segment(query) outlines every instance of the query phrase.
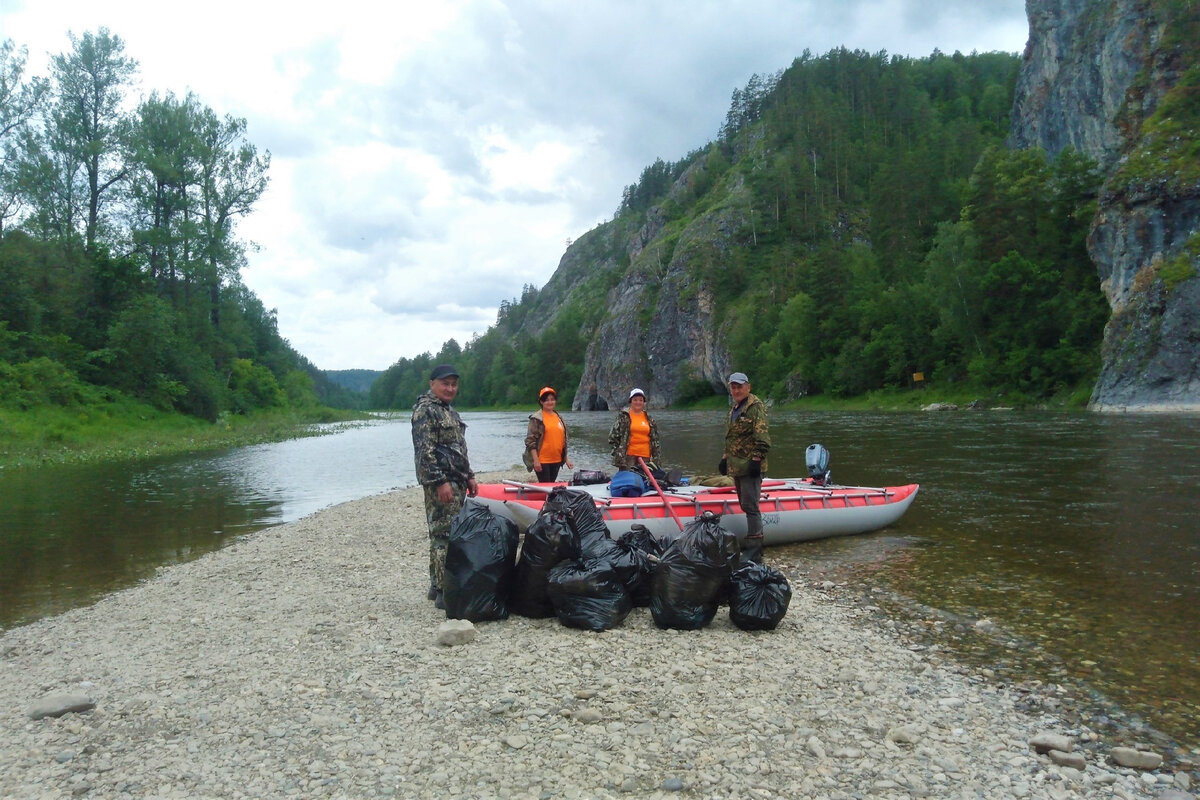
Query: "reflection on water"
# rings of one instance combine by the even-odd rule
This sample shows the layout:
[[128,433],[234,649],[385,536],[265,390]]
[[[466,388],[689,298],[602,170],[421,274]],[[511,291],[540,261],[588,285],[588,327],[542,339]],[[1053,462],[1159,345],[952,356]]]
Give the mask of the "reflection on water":
[[[775,558],[813,572],[839,572],[966,620],[989,618],[1018,645],[998,657],[1057,664],[1055,669],[1092,685],[1175,737],[1200,745],[1200,543],[1195,521],[1200,515],[1200,418],[995,412],[890,414],[773,412],[770,473],[778,477],[804,474],[804,447],[816,441],[831,449],[834,480],[863,486],[921,482],[921,496],[896,527],[876,534],[797,545],[775,551]],[[327,435],[196,457],[117,466],[59,467],[0,475],[0,625],[10,625],[82,604],[152,574],[155,568],[219,548],[239,535],[298,518],[328,505],[414,484],[407,414]],[[722,449],[723,413],[653,411],[664,439],[664,465],[693,474],[714,472]],[[480,472],[517,465],[526,425],[525,413],[464,413],[473,465]],[[606,440],[614,414],[567,412],[573,459],[578,469],[609,469]]]
[[[293,521],[327,506],[415,484],[409,415],[401,414],[364,424],[326,426],[329,434],[219,452],[130,463],[51,467],[0,474],[0,626],[10,626],[89,603],[106,593],[151,576],[160,565],[185,561],[224,546],[235,538],[269,526]],[[472,459],[480,470],[507,468],[519,460],[521,443],[512,445],[510,428],[524,435],[524,424],[513,414],[467,414]]]
[[[800,544],[776,551],[779,561],[801,564],[810,573],[833,572],[907,596],[913,607],[929,606],[955,618],[992,620],[1018,647],[1000,655],[1035,669],[1052,659],[1060,676],[1079,679],[1178,740],[1200,747],[1200,525],[1200,418],[997,412],[883,414],[774,412],[771,419],[771,475],[804,475],[804,446],[818,441],[831,450],[833,476],[838,482],[865,485],[917,482],[923,486],[915,504],[894,529],[867,536]],[[711,473],[720,454],[722,413],[656,413],[664,437],[665,463]],[[608,421],[586,422],[580,436],[598,445]]]

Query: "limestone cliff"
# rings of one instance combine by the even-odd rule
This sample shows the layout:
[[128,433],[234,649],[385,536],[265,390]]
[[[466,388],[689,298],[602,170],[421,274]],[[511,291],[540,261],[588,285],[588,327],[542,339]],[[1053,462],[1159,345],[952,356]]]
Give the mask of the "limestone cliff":
[[[677,400],[688,383],[704,384],[719,392],[729,369],[728,356],[713,316],[715,304],[711,291],[699,276],[698,265],[726,260],[747,225],[739,206],[745,207],[744,193],[735,185],[717,207],[689,222],[681,231],[667,230],[668,222],[659,206],[651,209],[633,227],[623,220],[604,223],[569,246],[551,280],[538,294],[537,306],[522,330],[535,336],[566,306],[582,301],[603,304],[603,313],[591,338],[573,404],[573,410],[603,410],[624,407],[631,387],[643,388],[654,406],[662,407]],[[679,178],[663,206],[687,189],[705,167],[702,158]]]
[[[693,221],[677,237],[660,235],[665,221],[656,214],[648,214],[648,222],[629,243],[631,267],[610,296],[610,311],[590,345],[575,402],[576,409],[623,407],[631,387],[643,388],[653,405],[666,405],[680,397],[683,381],[701,381],[719,391],[728,370],[728,357],[713,319],[714,299],[697,268],[703,261],[724,259],[744,221],[736,208],[737,189],[730,193],[730,201]],[[679,183],[684,186],[691,176],[685,172]]]
[[1158,0],[1026,0],[1030,31],[1013,111],[1011,141],[1017,147],[1040,146],[1052,154],[1070,146],[1097,159],[1108,174],[1089,239],[1089,249],[1113,312],[1105,332],[1102,369],[1089,404],[1096,410],[1200,410],[1200,169],[1195,154],[1200,26],[1196,4]]

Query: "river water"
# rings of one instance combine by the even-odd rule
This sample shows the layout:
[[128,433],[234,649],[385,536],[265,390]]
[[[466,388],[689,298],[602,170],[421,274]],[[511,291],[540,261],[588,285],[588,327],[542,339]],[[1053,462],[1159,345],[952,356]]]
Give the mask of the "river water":
[[[895,527],[874,534],[775,548],[767,556],[814,575],[858,584],[955,624],[963,657],[1059,683],[1074,681],[1120,707],[1130,718],[1192,747],[1200,747],[1200,460],[1200,417],[996,412],[942,413],[780,412],[772,414],[771,476],[802,476],[805,446],[817,441],[829,448],[836,482],[870,486],[914,482],[923,485],[914,506]],[[64,466],[0,473],[0,627],[12,626],[76,607],[151,576],[158,567],[198,557],[258,530],[298,519],[327,506],[414,484],[411,437],[406,413],[360,425],[330,427],[326,435],[202,455],[114,465]],[[722,412],[653,412],[664,441],[664,465],[693,473],[713,473],[721,451]],[[478,472],[509,468],[518,463],[526,418],[517,412],[464,413],[473,465]],[[611,413],[566,413],[576,468],[607,469],[606,442]]]

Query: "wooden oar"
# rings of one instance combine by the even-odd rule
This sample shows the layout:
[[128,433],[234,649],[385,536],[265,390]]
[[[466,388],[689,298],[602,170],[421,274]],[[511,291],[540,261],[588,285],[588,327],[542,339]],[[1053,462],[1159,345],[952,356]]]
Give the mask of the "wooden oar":
[[674,521],[682,532],[685,527],[668,500],[665,494],[658,484],[643,458],[639,456],[637,460],[656,491],[662,500],[664,505]]

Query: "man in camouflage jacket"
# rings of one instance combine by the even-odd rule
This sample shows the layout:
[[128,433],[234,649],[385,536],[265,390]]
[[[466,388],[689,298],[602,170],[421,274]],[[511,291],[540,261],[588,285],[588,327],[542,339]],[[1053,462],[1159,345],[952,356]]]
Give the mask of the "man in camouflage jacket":
[[743,558],[761,563],[763,544],[763,530],[759,502],[763,475],[767,469],[766,455],[771,445],[768,428],[768,418],[766,406],[758,397],[750,393],[749,379],[744,373],[736,372],[729,376],[729,389],[733,402],[726,431],[724,452],[719,468],[722,474],[727,474],[734,480],[740,505],[746,516],[747,534],[742,543]]
[[469,463],[465,434],[466,427],[452,403],[458,392],[458,374],[454,367],[440,364],[431,372],[430,391],[421,395],[414,406],[411,424],[417,480],[423,487],[430,541],[430,596],[441,609],[446,554],[451,523],[463,505],[465,496],[477,495],[477,484]]

